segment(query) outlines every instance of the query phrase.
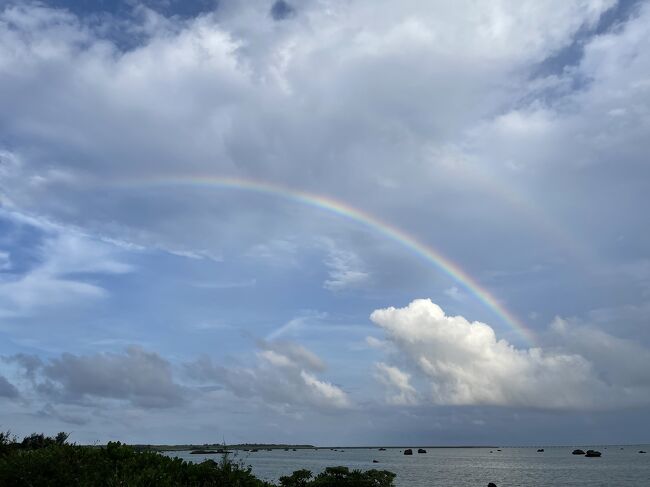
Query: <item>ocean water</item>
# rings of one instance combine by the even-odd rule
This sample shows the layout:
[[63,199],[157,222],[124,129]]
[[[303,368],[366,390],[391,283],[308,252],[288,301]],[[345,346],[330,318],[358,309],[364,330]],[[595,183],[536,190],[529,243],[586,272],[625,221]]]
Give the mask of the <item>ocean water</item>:
[[[603,455],[599,458],[588,458],[571,454],[573,447],[544,447],[544,453],[538,453],[536,448],[504,448],[500,450],[487,448],[428,448],[426,454],[417,454],[417,448],[412,456],[404,456],[401,449],[389,449],[379,452],[377,448],[332,450],[327,449],[287,451],[281,450],[250,452],[241,451],[231,456],[235,460],[250,465],[257,476],[266,480],[275,481],[282,475],[287,475],[298,469],[308,469],[317,474],[328,466],[346,466],[352,469],[385,469],[397,474],[395,485],[401,487],[447,486],[462,487],[486,487],[489,481],[496,483],[498,487],[601,486],[626,486],[643,487],[650,486],[650,454],[638,454],[639,449],[650,452],[650,445],[626,446],[598,446],[580,445],[575,448],[599,450]],[[193,455],[186,451],[166,453],[196,462],[209,458],[219,461],[221,455]],[[373,458],[380,463],[372,463]]]

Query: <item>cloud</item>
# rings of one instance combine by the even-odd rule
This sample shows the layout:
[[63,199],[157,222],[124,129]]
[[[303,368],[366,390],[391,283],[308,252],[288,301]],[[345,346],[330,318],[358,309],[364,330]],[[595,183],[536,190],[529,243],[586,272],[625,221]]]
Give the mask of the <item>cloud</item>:
[[444,290],[444,294],[456,301],[462,301],[467,298],[466,297],[463,292],[459,290],[458,286],[453,286],[449,288]]
[[[579,30],[593,25],[614,2],[516,2],[508,6],[434,3],[424,7],[420,1],[329,3],[307,2],[304,22],[285,22],[279,30],[260,3],[224,7],[224,12],[189,19],[167,18],[153,12],[128,19],[133,32],[147,32],[136,45],[124,50],[110,35],[115,19],[107,15],[96,25],[65,11],[30,3],[6,6],[0,17],[2,70],[13,75],[3,78],[0,123],[22,161],[14,176],[4,181],[4,193],[19,205],[145,242],[163,242],[170,248],[205,250],[221,256],[220,244],[243,237],[259,243],[259,232],[246,232],[247,218],[282,237],[291,222],[269,210],[261,219],[246,213],[248,198],[231,195],[227,205],[185,191],[148,188],[145,195],[121,185],[118,200],[107,200],[98,189],[126,181],[146,182],[155,176],[210,173],[255,177],[299,187],[318,187],[322,192],[385,210],[385,201],[374,181],[389,181],[395,188],[412,187],[412,195],[431,194],[431,184],[444,189],[446,181],[422,168],[422,156],[431,146],[511,103],[514,81],[526,78],[525,70],[568,43]],[[293,7],[279,0],[271,8],[282,19]],[[49,172],[53,166],[76,183],[71,184]],[[158,213],[146,210],[149,205],[163,209]],[[299,217],[304,225],[314,214]],[[359,280],[364,271],[346,277]]]
[[264,261],[269,264],[283,267],[284,268],[298,265],[297,256],[299,248],[297,243],[290,239],[273,239],[267,242],[255,245],[247,252],[247,256]]
[[207,281],[195,282],[191,283],[192,286],[201,289],[233,289],[253,287],[257,284],[256,278],[251,278],[249,279],[240,280],[234,281],[220,281],[216,280],[212,281]]
[[33,382],[36,380],[36,375],[43,366],[43,361],[37,356],[23,353],[19,353],[14,355],[1,357],[2,360],[8,363],[13,363],[17,364],[20,370],[27,378]]
[[[212,185],[162,184],[161,179],[228,176],[260,180],[333,199],[380,218],[445,253],[479,282],[491,284],[521,317],[536,309],[540,323],[556,313],[575,317],[591,309],[614,328],[645,341],[647,317],[646,265],[650,234],[641,209],[648,206],[648,93],[650,8],[640,3],[630,17],[603,30],[596,26],[615,1],[423,2],[419,0],[289,1],[252,0],[248,2],[220,2],[218,10],[197,17],[165,16],[141,5],[123,16],[83,16],[37,3],[15,2],[0,7],[0,196],[2,205],[79,231],[48,229],[40,242],[10,241],[1,227],[0,313],[18,332],[8,342],[35,344],[28,319],[53,331],[50,348],[79,346],[76,337],[119,321],[132,312],[148,315],[129,331],[110,328],[115,343],[134,343],[130,333],[150,334],[159,312],[170,322],[177,313],[193,323],[227,323],[231,331],[250,318],[247,326],[285,322],[300,306],[327,310],[332,322],[362,322],[375,302],[365,295],[349,300],[348,292],[371,285],[383,303],[444,290],[466,317],[478,304],[473,296],[456,293],[455,282],[365,225],[291,199]],[[573,319],[554,326],[544,348],[521,349],[499,340],[489,326],[468,324],[459,317],[425,318],[427,334],[404,323],[350,358],[345,367],[323,374],[323,360],[277,344],[262,343],[244,365],[205,363],[206,380],[196,383],[231,401],[233,411],[242,403],[304,411],[352,407],[349,391],[363,389],[367,399],[383,395],[365,384],[373,374],[385,389],[388,402],[425,408],[427,403],[582,409],[647,404],[643,374],[644,346],[621,342]],[[172,263],[204,271],[183,283],[212,283],[213,293],[176,288],[177,268],[150,286],[139,285],[149,272],[157,277],[170,269],[149,258],[138,259],[143,271],[120,286],[121,276],[136,269],[136,257],[110,239],[139,249],[158,248],[187,258]],[[42,408],[44,419],[67,414],[57,401],[111,401],[109,397],[82,392],[78,381],[42,377],[46,365],[30,365],[53,409]],[[300,330],[319,336],[327,358],[345,353],[324,322],[308,326],[299,317],[269,336],[275,338]],[[122,384],[106,395],[135,410],[148,401]],[[211,343],[164,334],[159,338],[205,352]],[[96,305],[93,327],[63,308]],[[594,263],[574,273],[572,255],[598,255]],[[631,269],[636,279],[610,272],[590,278],[599,266]],[[119,294],[135,293],[122,302],[136,308],[102,307],[109,295],[118,303]],[[220,289],[247,283],[255,275],[255,288],[228,293]],[[90,356],[71,349],[76,360],[59,361],[82,367]],[[325,237],[338,244],[324,258],[318,245]],[[386,355],[375,369],[368,372],[367,354]],[[223,346],[234,355],[243,351],[235,340]],[[306,272],[317,258],[326,273]],[[546,271],[533,275],[524,271],[540,263]],[[117,370],[110,360],[96,358],[106,369]],[[289,3],[300,8],[284,21]],[[173,403],[173,394],[150,402]],[[171,416],[156,418],[165,430]],[[568,61],[562,54],[568,48],[576,51]],[[208,267],[220,259],[219,274]],[[140,305],[156,301],[163,309]]]
[[44,362],[37,358],[21,354],[4,359],[18,364],[31,379],[37,393],[55,402],[68,403],[81,403],[106,399],[115,399],[143,408],[165,408],[181,405],[185,400],[184,389],[173,380],[171,364],[155,352],[148,352],[136,346],[131,346],[121,353],[100,353],[89,355],[78,355],[67,353]]
[[288,342],[269,342],[263,341],[258,343],[257,364],[249,366],[231,367],[215,365],[207,356],[185,365],[190,377],[199,382],[219,384],[241,398],[256,398],[266,403],[293,410],[308,407],[326,411],[349,408],[352,404],[348,396],[342,389],[335,385],[317,378],[313,373],[324,369],[324,364],[321,359],[302,346]]
[[267,339],[270,340],[275,340],[289,334],[297,334],[306,329],[315,329],[323,325],[319,324],[328,316],[327,313],[319,312],[311,310],[306,310],[299,316],[293,318],[268,334]]
[[12,384],[4,377],[0,375],[0,397],[9,398],[15,398],[19,396],[19,393],[16,387]]
[[397,367],[388,365],[382,362],[376,364],[376,378],[394,393],[387,397],[387,403],[395,405],[414,405],[418,403],[417,392],[415,388],[410,383],[410,375],[402,371]]
[[550,327],[549,339],[556,347],[578,353],[594,365],[597,375],[607,382],[631,390],[638,388],[650,390],[650,377],[645,371],[645,364],[650,363],[650,350],[636,341],[620,338],[612,335],[587,324],[556,317]]
[[323,283],[323,287],[331,291],[342,291],[352,289],[357,289],[369,283],[370,279],[370,274],[362,269],[362,263],[360,259],[354,252],[337,248],[330,242],[328,245],[328,256],[325,263],[329,269],[329,278]]
[[9,270],[11,267],[11,261],[9,252],[1,251],[0,252],[0,271]]
[[88,411],[83,409],[80,411],[75,410],[68,412],[65,408],[57,407],[48,402],[41,409],[36,412],[36,415],[50,419],[52,419],[76,426],[83,426],[88,424],[91,419],[88,414]]
[[2,294],[0,314],[1,317],[26,315],[31,314],[44,307],[63,306],[81,302],[90,299],[104,298],[107,293],[100,287],[83,282],[54,278],[50,275],[34,272],[15,281],[0,283],[0,290]]
[[270,14],[274,20],[279,21],[286,19],[294,14],[296,9],[284,0],[276,0],[271,7]]
[[93,282],[92,275],[116,275],[130,272],[133,268],[121,260],[124,250],[118,246],[87,235],[77,230],[34,218],[12,211],[1,210],[0,217],[20,230],[26,229],[39,235],[31,244],[34,248],[29,260],[30,264],[23,263],[20,268],[10,269],[0,278],[0,317],[32,315],[49,308],[79,304],[106,297],[108,293],[104,288]]
[[300,371],[300,376],[312,395],[318,398],[319,403],[332,407],[339,408],[348,408],[350,405],[350,401],[346,393],[340,388],[328,382],[319,380],[312,374],[303,370]]
[[[386,332],[386,337],[426,382],[429,389],[422,394],[435,404],[456,405],[489,405],[557,409],[583,409],[594,410],[650,404],[650,385],[647,380],[636,380],[642,372],[616,374],[622,369],[612,359],[604,364],[612,368],[609,373],[601,374],[591,360],[574,351],[545,350],[541,348],[517,349],[504,340],[498,340],[491,326],[478,322],[471,323],[461,316],[446,316],[440,307],[428,300],[415,300],[406,307],[379,309],[372,313],[371,320]],[[611,352],[621,362],[627,362],[626,353],[631,351],[629,343],[624,346],[612,338],[603,339],[603,334],[585,338],[580,337],[578,341],[593,348],[593,341],[599,343],[598,351],[604,351],[608,345],[619,343]],[[402,372],[380,364],[381,381],[413,393]],[[637,349],[631,367],[639,367],[648,352]],[[593,352],[589,357],[600,360]]]
[[286,360],[289,365],[313,371],[324,371],[326,366],[322,359],[306,348],[298,344],[291,342],[278,340],[266,341],[260,340],[257,345],[263,350],[261,353],[269,352],[276,354]]
[[[69,13],[33,4],[6,7],[2,12],[2,70],[8,73],[0,85],[1,125],[18,164],[0,180],[4,195],[23,208],[143,245],[158,245],[190,255],[223,256],[249,252],[274,255],[269,243],[288,240],[301,252],[314,234],[332,237],[336,230],[347,235],[345,249],[326,260],[330,273],[323,286],[334,291],[357,289],[370,283],[415,282],[419,266],[395,265],[405,253],[386,248],[381,239],[360,239],[337,218],[322,217],[316,209],[297,210],[294,203],[238,191],[151,184],[152,180],[188,175],[250,177],[341,199],[413,232],[469,265],[471,273],[482,273],[487,251],[464,243],[458,221],[471,226],[476,233],[495,240],[484,248],[498,248],[514,262],[548,246],[537,237],[536,222],[523,229],[515,215],[522,206],[503,200],[503,192],[491,185],[477,188],[471,177],[473,166],[482,167],[503,185],[526,192],[546,191],[546,178],[527,173],[514,181],[511,168],[553,166],[553,161],[593,159],[587,142],[573,158],[552,152],[549,146],[577,147],[562,136],[572,127],[572,141],[586,128],[565,105],[586,109],[594,103],[563,96],[555,107],[545,92],[530,90],[531,78],[547,86],[552,80],[538,80],[536,66],[590,30],[615,2],[524,2],[478,6],[473,3],[367,2],[305,2],[294,21],[277,23],[268,14],[272,2],[236,3],[193,19],[168,18],[152,13],[128,19],[130,28],[147,32],[127,50],[109,36],[115,20],[108,16],[92,23]],[[597,79],[610,72],[627,73],[629,65],[609,67],[595,64],[587,48],[584,62],[565,77]],[[625,52],[642,52],[643,42],[619,31],[607,36],[601,50],[610,45]],[[450,147],[473,162],[457,172],[441,170],[444,149]],[[515,229],[531,241],[514,247],[504,236]],[[556,204],[541,197],[529,198],[547,207]],[[620,85],[602,93],[624,91],[625,78]],[[490,227],[497,215],[503,232]],[[290,248],[292,261],[301,261]],[[589,115],[586,122],[603,118]]]

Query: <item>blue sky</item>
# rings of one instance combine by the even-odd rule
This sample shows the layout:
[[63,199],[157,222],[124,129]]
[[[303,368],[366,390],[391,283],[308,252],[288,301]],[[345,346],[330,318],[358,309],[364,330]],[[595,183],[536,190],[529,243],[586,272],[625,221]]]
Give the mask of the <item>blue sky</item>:
[[[650,235],[647,224],[650,91],[650,6],[647,2],[579,1],[464,3],[405,1],[64,1],[0,3],[0,425],[17,433],[71,431],[76,441],[206,442],[216,440],[351,444],[404,444],[642,442],[648,439],[650,332]],[[189,179],[234,178],[324,197],[373,216],[450,259],[520,322],[532,339],[520,333],[461,280],[371,225],[294,198],[232,186],[180,183]]]

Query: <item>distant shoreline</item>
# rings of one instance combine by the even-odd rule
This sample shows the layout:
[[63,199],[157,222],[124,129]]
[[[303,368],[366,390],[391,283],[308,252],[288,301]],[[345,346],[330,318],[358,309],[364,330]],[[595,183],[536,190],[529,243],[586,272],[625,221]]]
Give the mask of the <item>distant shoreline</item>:
[[581,443],[558,445],[548,445],[541,443],[536,445],[527,445],[523,446],[509,445],[455,445],[451,446],[439,445],[418,445],[410,444],[399,446],[374,445],[370,446],[327,446],[280,444],[237,444],[233,445],[219,444],[193,444],[165,445],[143,444],[133,444],[132,446],[137,449],[144,449],[158,451],[175,451],[208,450],[224,449],[240,451],[245,450],[306,450],[373,450],[382,448],[388,450],[402,450],[408,448],[441,449],[490,449],[523,448],[571,448],[579,446],[616,447],[629,447],[646,446],[650,443],[622,444]]
[[177,451],[226,449],[231,450],[283,450],[287,449],[292,450],[327,450],[380,449],[393,450],[409,448],[450,449],[505,448],[500,446],[482,445],[444,446],[415,445],[411,444],[403,446],[326,446],[304,445],[288,445],[242,444],[235,445],[213,444],[189,445],[163,445],[133,444],[133,448],[154,450],[161,451]]

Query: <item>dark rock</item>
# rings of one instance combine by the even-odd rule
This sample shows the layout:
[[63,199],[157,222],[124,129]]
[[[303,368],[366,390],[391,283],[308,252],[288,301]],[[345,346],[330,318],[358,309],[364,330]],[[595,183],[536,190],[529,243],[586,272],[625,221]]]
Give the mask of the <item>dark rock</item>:
[[585,452],[583,450],[579,449],[574,449],[572,453],[574,455],[585,455]]
[[487,487],[497,487],[497,485],[495,483],[491,482],[489,482]]
[[420,448],[419,450],[418,448],[418,454],[424,454],[428,452],[424,449]]
[[601,456],[601,452],[593,450],[588,450],[585,455],[587,457],[599,457]]
[[537,452],[544,452],[544,449],[542,448],[540,449],[538,449]]
[[373,459],[372,463],[380,463],[375,459]]
[[412,455],[413,453],[412,449],[406,449],[403,454],[406,455]]
[[386,451],[386,448],[382,448],[384,447],[380,448],[379,447],[379,451]]
[[641,450],[637,453],[644,454],[647,452],[642,450]]

